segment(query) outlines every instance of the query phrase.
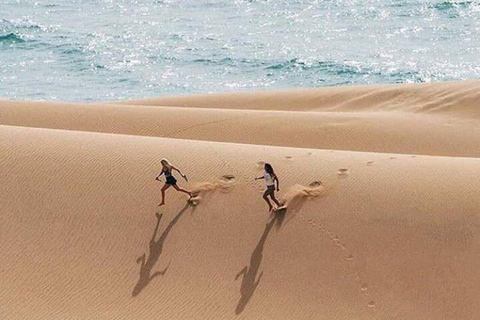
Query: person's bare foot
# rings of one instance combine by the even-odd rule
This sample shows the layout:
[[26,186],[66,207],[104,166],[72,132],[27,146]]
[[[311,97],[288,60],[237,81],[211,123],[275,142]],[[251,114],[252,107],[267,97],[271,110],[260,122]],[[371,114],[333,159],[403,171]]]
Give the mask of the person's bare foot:
[[162,206],[165,205],[165,202],[161,202],[158,206]]
[[200,193],[199,191],[193,191],[189,193],[190,197],[190,199],[193,198],[197,197]]
[[270,205],[269,208],[269,212],[272,212],[273,210],[273,206]]

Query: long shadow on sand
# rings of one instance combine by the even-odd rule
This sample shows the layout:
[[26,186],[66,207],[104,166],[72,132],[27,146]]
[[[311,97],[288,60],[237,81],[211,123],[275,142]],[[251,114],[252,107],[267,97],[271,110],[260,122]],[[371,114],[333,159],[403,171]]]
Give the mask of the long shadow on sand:
[[135,297],[156,277],[162,275],[162,276],[167,272],[168,266],[163,270],[155,272],[151,275],[152,270],[159,258],[163,250],[163,246],[166,239],[171,230],[188,208],[191,205],[187,203],[177,215],[173,219],[166,228],[160,237],[156,242],[155,238],[156,238],[161,219],[163,215],[156,213],[157,220],[155,228],[149,244],[149,255],[147,260],[145,253],[135,261],[141,265],[140,270],[140,276],[138,281],[132,292],[132,296]]
[[246,266],[236,275],[235,280],[236,280],[241,276],[243,276],[240,292],[241,296],[236,308],[235,314],[239,315],[243,311],[249,302],[258,286],[263,275],[263,272],[257,277],[263,256],[263,250],[268,236],[276,221],[278,229],[281,225],[285,216],[286,210],[281,211],[276,213],[269,223],[266,224],[264,231],[257,245],[252,253],[250,261],[250,266]]

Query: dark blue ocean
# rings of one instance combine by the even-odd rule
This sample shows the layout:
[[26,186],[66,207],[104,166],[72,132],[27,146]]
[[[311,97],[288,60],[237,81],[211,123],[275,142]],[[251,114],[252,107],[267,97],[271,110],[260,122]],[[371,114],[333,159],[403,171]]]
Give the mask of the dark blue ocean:
[[313,87],[360,84],[406,83],[474,79],[480,78],[480,1],[364,0],[250,0],[109,0],[0,0],[0,98],[81,101],[111,100],[177,94],[234,91],[265,90],[284,88]]

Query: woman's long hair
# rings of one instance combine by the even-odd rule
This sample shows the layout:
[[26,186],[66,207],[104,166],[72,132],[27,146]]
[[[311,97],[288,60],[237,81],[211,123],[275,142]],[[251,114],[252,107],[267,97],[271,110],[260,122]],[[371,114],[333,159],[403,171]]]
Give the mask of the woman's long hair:
[[266,162],[264,167],[266,172],[271,175],[273,176],[275,175],[273,167],[268,163],[267,164]]
[[171,168],[172,165],[171,164],[169,160],[165,158],[161,159],[161,161],[162,165],[168,167],[166,168]]

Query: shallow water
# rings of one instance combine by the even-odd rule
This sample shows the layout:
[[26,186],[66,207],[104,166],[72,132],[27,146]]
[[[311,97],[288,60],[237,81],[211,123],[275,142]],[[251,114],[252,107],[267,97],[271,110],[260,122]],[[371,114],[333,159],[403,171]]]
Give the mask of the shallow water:
[[480,78],[480,1],[362,0],[329,0],[317,1],[295,0],[248,1],[220,0],[140,0],[68,0],[0,0],[0,97],[18,99],[39,99],[77,101],[91,101],[190,93],[255,90],[359,84],[423,82]]

